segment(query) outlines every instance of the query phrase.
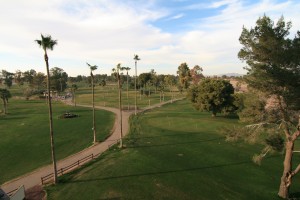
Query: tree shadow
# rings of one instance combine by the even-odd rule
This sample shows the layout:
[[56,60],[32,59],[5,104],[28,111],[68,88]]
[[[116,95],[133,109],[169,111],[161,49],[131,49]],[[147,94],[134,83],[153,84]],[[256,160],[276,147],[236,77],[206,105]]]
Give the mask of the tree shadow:
[[289,199],[296,200],[300,200],[300,192],[293,192],[295,193],[291,193],[289,196]]
[[87,179],[78,180],[74,180],[66,179],[67,180],[60,182],[63,184],[82,183],[92,182],[99,181],[110,180],[119,179],[136,177],[149,176],[161,175],[168,174],[177,173],[181,173],[195,171],[203,170],[208,169],[220,168],[234,166],[248,164],[252,163],[252,161],[248,160],[247,161],[243,161],[239,162],[222,164],[216,165],[207,166],[191,168],[182,169],[172,170],[163,171],[149,172],[132,174],[115,176],[104,177]]
[[196,140],[195,142],[195,140],[187,142],[171,143],[160,144],[148,145],[136,145],[128,146],[125,148],[148,148],[153,147],[170,146],[179,145],[192,144],[196,144],[206,142],[217,141],[222,139],[223,141],[224,139],[224,137],[219,137],[215,138],[202,140]]

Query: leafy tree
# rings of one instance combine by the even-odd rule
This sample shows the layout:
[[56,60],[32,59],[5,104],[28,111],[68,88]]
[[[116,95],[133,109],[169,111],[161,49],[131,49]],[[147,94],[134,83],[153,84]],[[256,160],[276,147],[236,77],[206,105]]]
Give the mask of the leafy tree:
[[63,92],[67,87],[68,74],[62,69],[57,67],[55,67],[50,70],[51,76],[51,85],[54,90],[58,91]]
[[46,75],[44,73],[38,72],[39,73],[35,73],[31,82],[32,86],[34,86],[38,91],[44,88],[46,88]]
[[179,75],[179,82],[180,80],[179,84],[183,87],[181,88],[187,89],[189,86],[189,82],[191,78],[190,70],[187,64],[186,63],[182,63],[178,68],[177,74]]
[[174,96],[173,93],[173,89],[172,89],[174,84],[176,83],[176,77],[173,75],[167,75],[165,76],[164,77],[164,81],[166,85],[168,85],[170,93],[171,93],[171,102],[172,102],[174,97],[172,96]]
[[50,79],[49,66],[48,59],[47,50],[53,50],[54,46],[58,43],[57,42],[56,40],[52,40],[52,38],[50,35],[46,36],[43,36],[41,33],[41,40],[35,40],[39,46],[43,49],[44,53],[44,59],[46,64],[47,78],[47,87],[48,97],[49,117],[50,131],[51,151],[53,164],[54,176],[54,184],[58,183],[57,182],[57,170],[55,154],[54,142],[53,131],[52,109],[52,107],[50,93]]
[[[261,92],[269,99],[273,99],[273,107],[265,108],[266,116],[260,120],[260,125],[264,123],[271,136],[266,144],[266,148],[272,146],[273,150],[280,149],[273,146],[280,143],[278,137],[282,137],[285,150],[285,154],[283,166],[283,173],[281,179],[278,195],[283,198],[288,198],[289,194],[289,189],[292,182],[292,178],[297,174],[300,169],[300,164],[293,170],[292,165],[293,150],[295,142],[300,135],[300,123],[297,118],[297,112],[300,106],[300,59],[299,55],[300,51],[300,34],[299,30],[293,39],[288,38],[291,26],[291,22],[286,22],[282,16],[275,24],[268,16],[262,16],[256,22],[256,27],[249,29],[243,28],[239,41],[243,46],[238,55],[241,60],[246,61],[248,73],[246,80],[249,86]],[[265,154],[269,151],[264,151],[260,156]],[[270,140],[277,140],[271,143]]]
[[203,70],[202,67],[198,66],[200,65],[196,65],[193,67],[194,68],[190,70],[191,78],[193,82],[193,84],[198,84],[201,78],[205,78],[204,77],[202,73]]
[[206,111],[212,112],[212,116],[215,117],[217,113],[223,112],[227,112],[233,110],[234,106],[233,104],[234,100],[233,96],[232,96],[234,93],[234,89],[232,85],[228,81],[208,78],[206,78],[198,85],[193,85],[188,92],[188,96],[194,105],[194,106],[197,110]]
[[140,59],[138,55],[136,54],[135,54],[133,59],[135,60],[135,116],[137,113],[137,61],[141,60]]
[[3,112],[5,116],[7,113],[7,109],[8,99],[11,98],[11,94],[9,90],[0,88],[0,98],[2,99],[4,112]]
[[87,63],[87,64],[90,69],[91,82],[92,92],[92,102],[93,118],[93,135],[94,137],[93,142],[95,145],[96,141],[96,130],[95,115],[94,97],[94,78],[93,71],[94,71],[99,67],[95,65],[93,66]]
[[24,81],[28,83],[32,88],[33,86],[33,79],[37,72],[35,70],[31,69],[31,70],[26,71],[23,73]]
[[23,85],[24,83],[23,73],[19,70],[17,70],[14,75],[14,79],[15,83],[19,86]]
[[9,72],[5,70],[2,70],[1,75],[2,78],[1,78],[3,81],[5,86],[6,85],[9,89],[12,85],[12,82],[14,77],[14,73]]
[[123,67],[121,67],[121,63],[118,63],[116,67],[112,69],[112,75],[117,79],[118,83],[119,102],[120,119],[120,148],[124,147],[123,146],[122,137],[123,139],[122,124],[122,99],[121,90],[122,92],[121,85],[121,79],[120,72],[126,69]]
[[145,88],[146,84],[151,81],[152,76],[151,73],[141,73],[139,76],[139,83],[141,87]]

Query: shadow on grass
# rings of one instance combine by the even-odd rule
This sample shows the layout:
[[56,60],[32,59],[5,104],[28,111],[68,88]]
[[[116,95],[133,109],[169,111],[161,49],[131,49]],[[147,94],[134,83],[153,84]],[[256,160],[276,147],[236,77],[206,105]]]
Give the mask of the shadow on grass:
[[202,140],[192,141],[188,142],[174,143],[159,144],[149,145],[144,145],[128,146],[125,148],[148,148],[152,147],[167,146],[181,145],[190,144],[196,144],[200,143],[205,142],[217,141],[222,139],[222,141],[224,141],[224,137],[217,137],[217,138]]
[[94,178],[83,180],[72,180],[68,179],[62,180],[59,182],[62,184],[83,183],[98,181],[109,180],[118,179],[135,177],[150,176],[160,175],[176,173],[181,173],[209,169],[219,168],[233,166],[248,164],[252,163],[252,161],[248,160],[247,161],[243,161],[239,162],[231,163],[216,165],[200,167],[184,169],[172,170],[165,171],[151,172],[142,173],[130,174],[126,175],[114,176],[98,178]]
[[289,199],[298,200],[300,200],[300,192],[294,192],[296,193],[292,193],[289,195]]

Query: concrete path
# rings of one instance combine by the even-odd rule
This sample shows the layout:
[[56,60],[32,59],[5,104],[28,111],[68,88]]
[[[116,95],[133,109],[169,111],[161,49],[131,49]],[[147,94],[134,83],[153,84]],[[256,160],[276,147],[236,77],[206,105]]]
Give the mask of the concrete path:
[[[70,165],[76,162],[80,159],[92,154],[96,155],[97,154],[102,153],[108,149],[112,145],[116,143],[120,137],[120,128],[119,124],[120,120],[120,114],[119,109],[115,108],[105,107],[99,106],[95,106],[96,109],[101,109],[109,111],[115,113],[115,121],[111,136],[105,141],[92,146],[79,152],[57,162],[57,168],[58,170],[62,168]],[[36,185],[41,184],[41,178],[53,172],[53,166],[52,164],[40,168],[34,171],[12,180],[5,183],[0,187],[6,192],[9,192],[16,189],[21,186],[24,185],[26,189],[30,188]],[[123,110],[122,115],[122,130],[124,137],[128,133],[129,127],[129,118],[131,114],[134,114],[134,111],[129,111]],[[142,109],[137,112],[141,112],[155,108],[171,102],[172,101],[168,101],[164,102]],[[87,105],[81,105],[77,104],[77,106],[88,107],[92,107]],[[176,100],[181,100],[180,98]]]

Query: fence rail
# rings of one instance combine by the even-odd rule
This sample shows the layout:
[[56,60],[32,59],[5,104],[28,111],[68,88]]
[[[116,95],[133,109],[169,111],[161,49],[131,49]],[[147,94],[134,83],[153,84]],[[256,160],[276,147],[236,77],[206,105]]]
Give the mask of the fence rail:
[[19,188],[17,188],[15,189],[10,191],[6,193],[7,195],[11,197]]
[[[80,159],[73,163],[65,167],[63,167],[57,170],[57,172],[58,176],[63,175],[63,174],[68,172],[72,169],[78,167],[82,164],[87,162],[88,160],[92,160],[102,154],[100,153],[98,154],[91,154],[81,159]],[[54,175],[54,173],[51,173],[45,176],[41,177],[41,181],[42,185],[51,181],[48,179],[53,179]]]

